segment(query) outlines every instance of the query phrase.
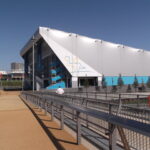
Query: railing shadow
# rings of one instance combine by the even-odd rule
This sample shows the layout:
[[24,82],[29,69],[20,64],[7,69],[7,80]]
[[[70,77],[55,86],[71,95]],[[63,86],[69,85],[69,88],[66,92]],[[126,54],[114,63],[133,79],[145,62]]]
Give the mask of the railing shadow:
[[[40,114],[36,114],[36,111],[38,111],[37,108],[34,112],[34,109],[33,109],[21,98],[23,102],[29,109],[35,117],[39,123],[46,133],[51,141],[52,141],[55,146],[58,150],[65,150],[63,146],[59,143],[60,139],[56,139],[53,134],[49,131],[49,127],[45,126],[46,125],[42,122],[42,118],[41,120],[39,116],[38,115]],[[44,116],[43,114],[42,116]],[[65,142],[67,142],[66,140]],[[68,142],[69,144],[69,141]]]

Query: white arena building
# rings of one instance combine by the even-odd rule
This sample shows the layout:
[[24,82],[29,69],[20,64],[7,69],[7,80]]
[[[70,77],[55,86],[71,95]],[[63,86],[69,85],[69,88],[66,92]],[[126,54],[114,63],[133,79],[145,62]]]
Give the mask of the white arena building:
[[79,87],[84,85],[86,78],[91,86],[100,86],[101,84],[102,75],[104,75],[108,86],[111,85],[116,85],[120,73],[125,84],[133,84],[135,75],[136,75],[139,83],[146,83],[148,78],[150,75],[150,68],[149,70],[150,62],[150,52],[145,50],[130,47],[123,45],[112,43],[99,39],[95,39],[87,37],[73,33],[69,33],[49,28],[43,27],[39,27],[38,29],[32,37],[23,48],[21,51],[21,55],[25,62],[25,77],[26,85],[30,86],[32,85],[33,59],[33,47],[34,49],[35,77],[36,87],[43,87],[49,89],[54,89],[60,87],[66,88],[71,87]]

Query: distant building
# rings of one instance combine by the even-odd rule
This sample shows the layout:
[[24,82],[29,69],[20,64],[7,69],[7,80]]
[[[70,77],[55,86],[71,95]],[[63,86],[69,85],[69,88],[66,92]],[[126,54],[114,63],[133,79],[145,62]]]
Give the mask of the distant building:
[[11,71],[0,71],[1,77],[2,75],[1,79],[4,80],[22,80],[24,76],[24,64],[22,63],[18,63],[14,62],[12,63],[11,64]]
[[11,72],[10,70],[9,75],[11,79],[12,80],[22,80],[24,72],[24,64],[22,63],[12,62],[11,65]]
[[7,75],[7,72],[5,71],[0,71],[0,74],[5,75]]
[[8,79],[8,73],[5,71],[0,71],[0,78],[6,80]]
[[11,72],[17,72],[22,73],[24,69],[24,64],[22,63],[13,62],[12,64],[11,62]]

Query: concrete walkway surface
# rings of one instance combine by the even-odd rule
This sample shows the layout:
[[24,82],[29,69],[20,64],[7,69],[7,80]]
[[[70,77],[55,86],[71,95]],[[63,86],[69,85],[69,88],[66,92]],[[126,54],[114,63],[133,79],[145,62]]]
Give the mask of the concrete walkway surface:
[[18,92],[6,92],[0,91],[0,150],[56,150],[56,148],[47,135],[34,116],[28,108],[21,100],[18,95]]

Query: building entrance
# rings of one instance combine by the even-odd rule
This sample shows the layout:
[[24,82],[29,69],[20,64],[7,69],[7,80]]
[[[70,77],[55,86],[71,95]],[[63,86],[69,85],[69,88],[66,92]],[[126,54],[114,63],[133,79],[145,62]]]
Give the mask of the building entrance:
[[78,81],[78,85],[79,87],[86,86],[97,86],[98,85],[97,82],[97,78],[95,77],[81,77],[83,78],[79,78]]

